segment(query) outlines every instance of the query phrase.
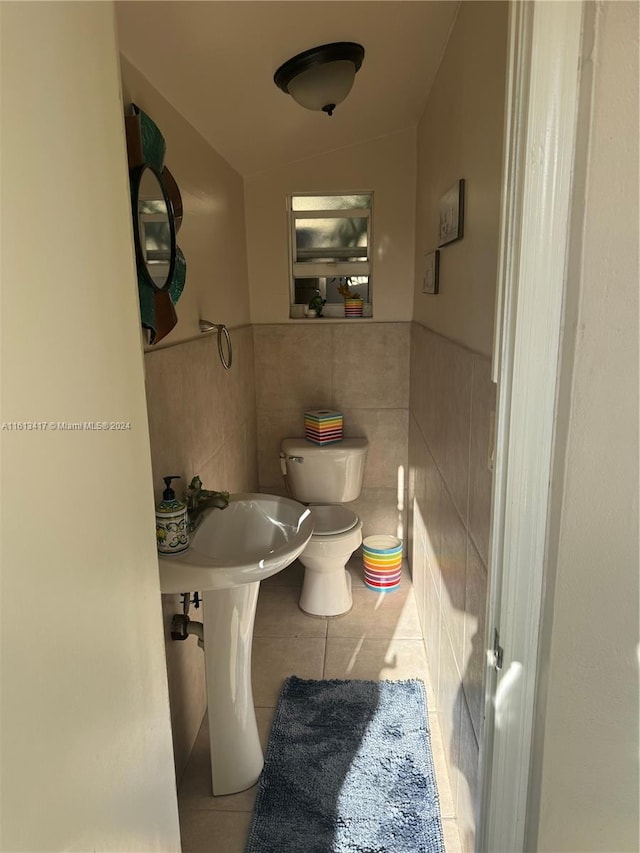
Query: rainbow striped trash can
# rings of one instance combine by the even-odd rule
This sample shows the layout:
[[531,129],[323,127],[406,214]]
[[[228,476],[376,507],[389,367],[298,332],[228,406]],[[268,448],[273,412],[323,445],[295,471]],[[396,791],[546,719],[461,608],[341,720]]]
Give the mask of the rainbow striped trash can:
[[366,586],[381,592],[393,591],[399,587],[401,578],[402,556],[402,540],[390,535],[374,535],[363,538],[363,547],[364,577]]

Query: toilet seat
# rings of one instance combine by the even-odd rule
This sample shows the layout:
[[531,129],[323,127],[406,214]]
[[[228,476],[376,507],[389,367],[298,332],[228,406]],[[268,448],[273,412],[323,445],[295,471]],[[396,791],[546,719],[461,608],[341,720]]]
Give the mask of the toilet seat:
[[356,513],[342,505],[312,505],[309,507],[314,527],[314,536],[322,537],[335,535],[347,532],[353,529],[359,523],[359,519]]

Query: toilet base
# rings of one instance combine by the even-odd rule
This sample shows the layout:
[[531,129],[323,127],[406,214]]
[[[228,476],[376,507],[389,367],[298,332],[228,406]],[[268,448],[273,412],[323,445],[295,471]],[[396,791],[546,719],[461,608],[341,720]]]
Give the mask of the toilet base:
[[299,603],[301,610],[310,615],[319,616],[335,616],[345,614],[351,609],[353,604],[351,575],[343,568],[342,573],[334,571],[330,572],[321,571],[305,566],[304,580]]

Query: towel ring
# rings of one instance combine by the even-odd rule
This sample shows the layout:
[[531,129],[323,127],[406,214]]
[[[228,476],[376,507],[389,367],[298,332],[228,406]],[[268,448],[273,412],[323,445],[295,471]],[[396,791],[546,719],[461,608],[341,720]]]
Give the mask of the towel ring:
[[[231,369],[233,355],[232,350],[232,345],[229,331],[225,324],[216,324],[206,320],[200,319],[199,323],[200,333],[205,334],[217,329],[217,343],[219,356],[223,366],[227,370]],[[223,345],[223,335],[226,342],[226,356],[225,353],[225,348]]]

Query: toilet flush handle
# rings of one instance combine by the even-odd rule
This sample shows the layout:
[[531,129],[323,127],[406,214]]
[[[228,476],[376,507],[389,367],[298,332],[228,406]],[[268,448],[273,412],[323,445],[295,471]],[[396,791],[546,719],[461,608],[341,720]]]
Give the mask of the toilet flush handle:
[[281,452],[280,455],[280,463],[282,476],[286,478],[287,474],[287,460],[300,463],[304,461],[304,457],[298,456],[287,456]]

